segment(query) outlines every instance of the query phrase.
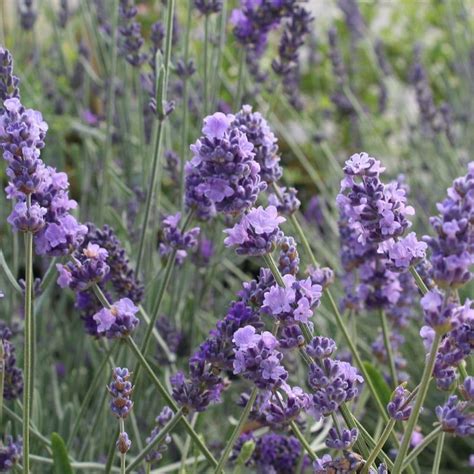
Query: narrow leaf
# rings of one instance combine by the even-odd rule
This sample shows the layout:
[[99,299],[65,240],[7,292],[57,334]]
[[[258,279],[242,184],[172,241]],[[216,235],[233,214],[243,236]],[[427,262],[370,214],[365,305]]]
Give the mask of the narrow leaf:
[[387,383],[380,372],[369,362],[365,361],[364,366],[380,399],[385,406],[389,403],[391,396],[391,390]]
[[52,433],[51,438],[53,457],[53,465],[55,474],[74,474],[70,463],[66,446],[61,436],[57,433]]

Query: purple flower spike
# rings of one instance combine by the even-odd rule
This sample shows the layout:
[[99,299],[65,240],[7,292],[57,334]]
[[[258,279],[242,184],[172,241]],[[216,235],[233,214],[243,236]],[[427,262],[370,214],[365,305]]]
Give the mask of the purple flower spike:
[[[151,433],[149,437],[147,437],[145,441],[147,445],[151,443],[159,434],[160,430],[172,419],[173,415],[173,411],[169,407],[165,406],[158,416],[156,417],[155,422],[156,424]],[[167,449],[172,440],[171,435],[168,433],[162,442],[156,446],[154,448],[151,452],[147,454],[145,458],[148,463],[157,462],[162,459],[164,453]]]
[[15,442],[12,436],[6,436],[4,440],[0,444],[0,472],[8,472],[12,470],[17,463],[21,460],[23,449],[23,444],[21,438],[17,438]]
[[9,51],[0,46],[0,113],[3,113],[3,104],[7,99],[14,98],[19,98],[19,78],[13,74],[13,59]]
[[113,376],[113,380],[107,388],[112,398],[110,405],[112,412],[116,417],[125,419],[131,411],[133,404],[131,397],[134,388],[130,381],[131,374],[127,368],[115,368],[112,375]]
[[449,397],[448,401],[444,405],[436,407],[436,415],[441,424],[443,431],[462,437],[466,437],[474,435],[474,413],[467,411],[473,407],[467,402],[458,402],[458,397],[454,395]]
[[343,429],[340,436],[335,428],[331,428],[325,442],[327,447],[331,449],[342,450],[349,450],[354,444],[357,440],[359,433],[356,427],[350,430],[346,429]]
[[138,312],[138,309],[129,298],[122,298],[112,305],[110,309],[106,308],[102,309],[93,316],[93,318],[97,325],[97,331],[98,335],[105,336],[110,339],[123,337],[127,336],[133,332],[139,322],[138,318],[134,315]]
[[451,320],[453,313],[454,305],[451,303],[444,304],[444,298],[442,294],[436,290],[432,290],[424,295],[420,302],[425,314],[425,322],[437,332],[443,334],[449,331],[451,327]]
[[392,418],[398,421],[406,421],[410,416],[413,406],[408,403],[408,398],[410,394],[404,387],[404,385],[399,385],[395,390],[390,401],[387,406],[387,410],[391,418]]
[[319,336],[315,336],[306,347],[306,352],[312,357],[316,359],[323,359],[331,357],[336,350],[336,344],[334,340],[330,338]]
[[116,443],[116,446],[118,450],[121,454],[126,454],[130,449],[132,444],[126,432],[121,432]]
[[281,198],[272,192],[269,196],[268,200],[269,204],[275,206],[280,214],[289,216],[295,213],[299,208],[301,204],[297,197],[297,190],[294,188],[289,188],[284,187],[280,188]]
[[474,378],[473,376],[469,376],[467,377],[466,377],[463,384],[460,388],[461,391],[464,399],[470,401],[470,402],[474,402]]
[[274,206],[268,206],[265,210],[261,205],[260,207],[251,209],[249,213],[242,216],[241,220],[232,229],[226,229],[224,232],[228,234],[224,242],[227,247],[235,246],[237,254],[244,255],[260,256],[272,252],[277,240],[282,234],[278,226],[286,220],[283,216],[278,216],[278,212]]
[[418,241],[415,233],[411,232],[407,236],[402,238],[397,241],[390,239],[384,242],[379,245],[378,252],[384,254],[388,258],[389,264],[389,268],[395,271],[406,271],[410,266],[415,265],[422,259],[425,258],[427,246],[425,242]]
[[35,202],[28,208],[26,202],[18,202],[15,206],[7,221],[12,226],[15,231],[37,233],[44,227],[45,223],[44,216],[48,211]]

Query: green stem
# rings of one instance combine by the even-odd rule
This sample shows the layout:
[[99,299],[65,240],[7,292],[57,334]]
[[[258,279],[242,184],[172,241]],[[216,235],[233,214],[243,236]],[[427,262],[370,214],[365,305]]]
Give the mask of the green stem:
[[410,268],[410,272],[414,278],[416,284],[420,290],[423,295],[425,295],[429,290],[422,278],[417,271],[415,267],[411,266]]
[[0,425],[2,420],[3,406],[4,381],[5,364],[3,340],[0,340]]
[[[33,344],[32,325],[33,306],[32,302],[33,268],[33,234],[30,232],[25,232],[25,285],[24,342],[24,379],[23,402],[23,473],[28,474],[30,471],[30,462],[29,457],[30,443],[29,430],[31,410],[33,400],[32,393],[32,348]],[[32,197],[28,196],[28,207]]]
[[438,474],[442,455],[443,454],[443,450],[445,437],[445,432],[441,432],[441,436],[438,437],[436,449],[435,456],[433,463],[433,465],[432,474]]
[[294,421],[291,421],[290,426],[293,432],[300,442],[305,450],[308,454],[312,461],[314,461],[317,459],[315,454],[305,437],[303,435],[298,427]]
[[246,53],[243,47],[240,52],[239,64],[238,68],[238,78],[237,89],[235,99],[235,109],[240,109],[242,103],[242,99],[244,91],[244,83],[245,67]]
[[385,312],[382,308],[379,312],[384,343],[387,355],[387,361],[389,366],[390,374],[392,381],[392,387],[396,388],[398,384],[398,380],[394,357],[391,344],[389,330],[386,316]]
[[409,453],[403,461],[402,469],[404,469],[418,457],[422,451],[438,437],[442,433],[441,426],[439,426],[425,437],[421,443]]
[[[159,379],[157,377],[133,339],[129,335],[126,339],[132,351],[149,376],[163,398],[164,400],[174,412],[178,412],[179,408],[174,400],[170,395]],[[181,420],[186,430],[208,461],[213,467],[217,467],[217,462],[212,454],[196,432],[192,427],[186,418],[182,417]]]
[[203,87],[204,89],[204,95],[203,114],[204,118],[208,113],[209,108],[208,83],[208,60],[209,38],[209,15],[205,15],[204,32],[204,81]]
[[224,451],[214,472],[214,474],[220,474],[223,470],[225,464],[237,439],[241,432],[246,422],[256,399],[259,390],[255,387],[252,391],[249,399],[241,415],[238,423],[235,427],[228,442],[227,443]]
[[182,408],[176,412],[172,419],[161,429],[159,433],[137,456],[127,467],[124,473],[129,473],[139,465],[145,458],[149,452],[153,450],[157,446],[164,440],[168,433],[170,433],[180,421],[184,414]]
[[[120,457],[121,462],[120,465],[120,472],[121,474],[125,474],[126,470],[126,454],[121,452]],[[120,433],[119,436],[121,436],[121,434],[125,432],[124,424],[124,420],[123,418],[119,418],[119,429]]]
[[112,133],[114,117],[115,103],[115,80],[117,65],[117,41],[116,34],[118,27],[118,21],[119,13],[118,0],[113,0],[112,5],[112,27],[110,39],[112,48],[111,55],[111,64],[108,76],[109,81],[107,99],[107,127],[106,132],[105,155],[100,183],[99,194],[99,222],[102,222],[104,215],[105,207],[107,203],[109,188],[109,174],[112,158]]
[[420,384],[420,388],[416,398],[415,404],[407,424],[399,451],[394,464],[393,474],[399,474],[403,469],[403,465],[409,446],[412,434],[414,430],[424,401],[429,387],[429,384],[433,370],[439,345],[440,344],[441,336],[436,333],[434,339],[430,352],[428,360],[426,363]]
[[391,419],[380,436],[380,437],[367,460],[362,471],[362,474],[368,474],[370,467],[375,460],[378,456],[379,452],[382,450],[396,423],[396,420]]

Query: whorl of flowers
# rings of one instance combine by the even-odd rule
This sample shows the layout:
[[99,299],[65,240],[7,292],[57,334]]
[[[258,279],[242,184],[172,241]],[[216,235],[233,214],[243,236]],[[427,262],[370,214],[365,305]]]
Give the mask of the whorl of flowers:
[[284,236],[278,240],[278,247],[280,250],[278,261],[278,267],[282,275],[290,274],[295,275],[299,272],[299,265],[300,261],[296,243],[293,237]]
[[223,0],[193,0],[194,6],[201,14],[205,15],[209,15],[213,13],[217,13],[221,11],[223,2]]
[[283,275],[284,286],[274,285],[264,294],[263,306],[262,310],[273,317],[283,326],[289,326],[301,323],[308,323],[310,319],[313,315],[313,311],[319,304],[322,293],[322,287],[319,285],[314,285],[310,278],[303,280],[297,280],[295,276],[291,274]]
[[445,404],[436,408],[436,416],[441,424],[442,430],[460,437],[466,437],[474,435],[474,413],[472,400],[462,401],[458,401],[458,397],[455,395],[451,395]]
[[410,393],[404,387],[404,385],[399,385],[395,390],[392,395],[391,399],[387,406],[387,410],[390,417],[398,421],[404,421],[408,420],[412,411],[413,405],[409,403],[409,399]]
[[125,419],[129,414],[133,406],[133,402],[131,399],[132,392],[134,387],[130,381],[131,374],[127,368],[120,368],[118,367],[114,369],[112,376],[113,380],[107,388],[111,397],[110,406],[112,413],[118,418]]
[[141,34],[141,24],[134,19],[137,14],[137,9],[134,4],[134,0],[120,0],[119,11],[122,24],[119,28],[119,49],[120,53],[132,66],[137,67],[141,66],[147,59],[147,55],[139,52],[144,42],[144,40]]
[[278,341],[270,332],[266,331],[258,334],[253,326],[248,325],[235,332],[233,337],[235,357],[233,364],[233,371],[236,375],[241,374],[246,378],[254,382],[257,387],[261,389],[275,389],[286,384],[288,373],[281,363],[283,357],[282,353],[278,351]]
[[468,165],[468,173],[464,176],[456,179],[448,190],[446,199],[437,205],[440,215],[431,218],[430,222],[438,237],[425,236],[425,240],[431,249],[432,277],[440,287],[456,289],[466,284],[471,278],[471,273],[470,269],[474,260],[474,161]]
[[0,46],[0,114],[3,113],[3,104],[5,100],[12,98],[20,98],[19,89],[19,78],[13,74],[13,59],[11,53],[6,49]]
[[16,440],[11,436],[6,436],[4,440],[0,440],[0,472],[7,472],[11,471],[21,458],[23,450],[23,445],[21,437],[16,439]]
[[282,235],[278,225],[286,221],[285,217],[279,216],[275,206],[268,206],[265,210],[261,205],[257,208],[254,208],[242,216],[239,222],[229,229],[224,229],[227,236],[224,242],[227,247],[235,247],[238,254],[256,256],[268,254],[274,249],[278,240]]
[[16,363],[15,348],[10,340],[12,332],[2,320],[0,323],[0,342],[3,346],[3,355],[2,366],[4,382],[3,391],[3,397],[7,400],[13,400],[19,398],[23,392],[23,375],[22,370],[17,367]]
[[[165,406],[155,420],[155,426],[151,432],[149,437],[147,437],[145,441],[147,446],[158,436],[160,432],[168,422],[172,419],[173,415],[173,411],[167,406]],[[145,458],[148,463],[158,462],[163,456],[163,454],[167,449],[172,440],[171,435],[167,433],[163,441],[156,446],[154,448],[151,452],[147,454]]]
[[350,429],[343,429],[340,435],[335,428],[331,428],[325,442],[326,446],[331,449],[342,450],[349,450],[354,444],[357,440],[359,433],[357,428]]
[[20,21],[21,27],[25,30],[29,31],[33,28],[38,16],[38,12],[34,9],[33,0],[18,0],[18,12],[20,16]]
[[129,298],[123,298],[113,303],[110,308],[103,308],[96,313],[93,318],[97,325],[97,334],[111,339],[123,337],[130,335],[139,323],[138,319],[135,315],[139,310]]
[[280,190],[281,197],[274,193],[271,193],[268,200],[269,204],[274,206],[277,208],[278,212],[284,215],[291,215],[295,213],[299,208],[301,204],[297,196],[297,190],[294,188],[290,188],[282,187]]
[[212,216],[215,211],[227,214],[239,214],[251,207],[255,202],[259,194],[267,186],[260,179],[260,167],[254,158],[253,146],[248,140],[246,134],[232,125],[235,116],[218,112],[204,119],[203,135],[191,148],[193,155],[192,160],[186,164],[186,202],[188,207],[196,210],[199,217]]

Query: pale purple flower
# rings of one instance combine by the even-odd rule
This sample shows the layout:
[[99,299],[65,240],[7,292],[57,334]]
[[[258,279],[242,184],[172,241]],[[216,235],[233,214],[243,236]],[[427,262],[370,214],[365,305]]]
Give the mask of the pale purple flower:
[[93,318],[97,325],[97,331],[99,335],[103,335],[109,338],[114,338],[127,336],[135,329],[139,322],[138,318],[134,315],[138,312],[138,309],[129,298],[123,298],[112,304],[111,308],[104,308],[95,314]]

